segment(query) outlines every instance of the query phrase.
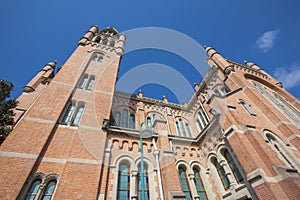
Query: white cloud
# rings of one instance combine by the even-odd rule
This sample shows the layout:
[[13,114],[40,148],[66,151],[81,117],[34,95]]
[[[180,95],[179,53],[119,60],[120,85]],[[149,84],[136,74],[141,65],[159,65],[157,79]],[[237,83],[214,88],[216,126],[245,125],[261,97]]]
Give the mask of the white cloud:
[[293,65],[289,68],[279,67],[274,69],[273,73],[274,77],[280,81],[281,82],[282,82],[285,89],[290,89],[296,87],[300,85],[300,65]]
[[259,49],[260,49],[265,53],[271,49],[273,47],[275,39],[276,39],[279,33],[279,30],[271,30],[273,31],[268,31],[264,33],[257,39],[256,43]]

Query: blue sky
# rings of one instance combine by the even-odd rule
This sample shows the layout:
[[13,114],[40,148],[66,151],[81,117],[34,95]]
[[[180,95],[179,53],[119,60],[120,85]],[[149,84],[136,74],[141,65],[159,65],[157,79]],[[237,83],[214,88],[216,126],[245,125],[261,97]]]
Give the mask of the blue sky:
[[[300,2],[296,0],[285,1],[281,0],[223,1],[134,1],[81,1],[77,0],[69,1],[54,0],[50,1],[27,1],[3,0],[0,10],[1,31],[0,36],[0,54],[1,58],[0,69],[0,78],[13,82],[16,88],[11,96],[16,97],[21,94],[23,86],[47,63],[54,60],[58,60],[58,65],[62,65],[78,45],[77,43],[84,33],[93,25],[103,28],[113,26],[120,32],[141,27],[159,27],[171,29],[187,35],[192,38],[200,44],[215,47],[223,56],[240,63],[247,60],[255,63],[283,82],[285,88],[299,99],[300,95],[300,36]],[[188,79],[191,84],[195,82],[199,83],[201,76],[195,75],[193,68],[187,61],[170,52],[152,49],[145,49],[128,53],[123,57],[119,76],[136,66],[148,63],[159,63],[175,68]],[[173,100],[174,96],[168,87],[162,88],[155,84],[142,86],[144,95],[161,99],[164,94]]]

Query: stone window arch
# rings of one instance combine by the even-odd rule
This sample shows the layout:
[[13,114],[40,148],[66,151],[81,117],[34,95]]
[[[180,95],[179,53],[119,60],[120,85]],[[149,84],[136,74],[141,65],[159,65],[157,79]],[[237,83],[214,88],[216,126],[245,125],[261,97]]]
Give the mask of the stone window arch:
[[197,194],[199,195],[199,199],[202,200],[207,200],[208,198],[205,183],[205,181],[201,172],[201,170],[202,170],[200,166],[195,164],[195,165],[192,166],[192,168],[194,176],[193,180],[196,188]]
[[153,111],[149,111],[151,112],[147,113],[146,118],[146,127],[148,128],[152,128],[153,124],[155,121],[156,120],[162,121],[166,121],[162,114],[158,112]]
[[99,53],[95,53],[93,54],[92,55],[92,61],[93,61],[97,62],[102,63],[104,57],[103,54]]
[[217,96],[224,96],[229,92],[228,88],[224,85],[223,84],[220,84],[216,85],[212,90],[214,95],[215,94]]
[[220,193],[222,193],[226,191],[230,186],[230,182],[226,174],[224,167],[218,160],[216,156],[217,155],[211,155],[209,158],[209,165],[213,176],[217,187],[220,191]]
[[72,100],[67,105],[62,118],[61,119],[61,123],[66,125],[77,126],[78,126],[79,123],[81,118],[84,111],[85,106],[85,102],[81,101],[77,102],[79,101]]
[[289,148],[283,141],[282,139],[270,131],[266,130],[264,130],[263,133],[264,133],[264,137],[266,141],[272,149],[272,150],[276,152],[279,158],[285,163],[287,167],[290,167],[298,170],[300,169],[299,165],[300,167],[299,163],[293,153]]
[[178,173],[181,186],[183,193],[185,194],[186,200],[192,200],[192,195],[189,182],[188,180],[188,176],[187,167],[185,165],[181,164],[178,167]]
[[[112,199],[140,199],[139,196],[141,195],[140,178],[140,161],[141,161],[140,157],[135,160],[130,156],[126,154],[124,154],[117,157],[114,162],[112,166],[116,168],[112,171],[114,179],[113,180],[113,187],[111,195]],[[144,157],[144,163],[146,174],[145,172],[146,188],[147,199],[157,199],[156,187],[156,182],[155,171],[153,166],[150,160],[146,157]]]
[[191,128],[189,123],[188,120],[185,119],[181,117],[176,117],[175,119],[175,123],[177,134],[178,135],[180,136],[192,138],[193,136],[192,131],[191,133]]
[[254,115],[256,115],[251,108],[251,106],[243,100],[241,98],[240,100],[239,98],[238,103],[242,105],[244,109],[248,112],[248,114],[256,116]]
[[77,88],[81,89],[90,90],[91,90],[95,81],[95,77],[94,75],[84,74],[83,74],[81,78],[80,77],[79,81],[77,85]]
[[199,109],[196,113],[195,118],[196,124],[199,132],[200,132],[208,125],[209,121],[210,121],[208,116],[206,112],[202,109]]
[[20,196],[21,198],[20,199],[30,200],[34,200],[45,199],[49,200],[53,199],[53,197],[55,193],[59,179],[59,175],[57,174],[53,174],[45,175],[44,173],[38,172],[36,173],[35,173],[31,176],[29,178],[25,184],[24,191],[26,192],[21,192]]
[[277,93],[268,88],[267,88],[263,85],[255,81],[253,81],[253,84],[258,91],[279,111],[298,128],[300,128],[300,112],[293,106]]
[[227,148],[222,148],[221,153],[224,158],[225,159],[227,163],[226,163],[229,167],[231,171],[231,172],[234,176],[235,179],[237,183],[240,183],[244,181],[242,176],[241,173],[237,167],[237,166],[233,159],[231,154],[230,153]]
[[133,110],[133,109],[127,107],[121,106],[114,111],[113,112],[113,125],[125,128],[136,129],[136,121],[135,114]]

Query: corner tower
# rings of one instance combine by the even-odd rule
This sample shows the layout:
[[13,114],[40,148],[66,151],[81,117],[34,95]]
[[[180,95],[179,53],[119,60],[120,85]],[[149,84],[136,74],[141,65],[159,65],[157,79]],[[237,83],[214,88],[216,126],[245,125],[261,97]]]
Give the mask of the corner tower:
[[[100,190],[99,186],[100,174],[103,169],[102,161],[106,139],[106,131],[102,129],[103,124],[110,116],[111,107],[120,60],[124,52],[125,36],[119,33],[113,28],[106,28],[100,31],[97,26],[92,26],[80,40],[78,46],[69,58],[58,70],[55,77],[53,71],[56,63],[51,63],[24,87],[24,92],[19,98],[20,106],[16,109],[18,121],[10,135],[1,147],[1,163],[0,181],[2,186],[0,194],[0,199],[9,199],[40,198],[44,195],[47,188],[55,190],[55,199],[78,199],[82,198],[89,199],[96,199]],[[43,89],[35,89],[40,83],[44,84]]]

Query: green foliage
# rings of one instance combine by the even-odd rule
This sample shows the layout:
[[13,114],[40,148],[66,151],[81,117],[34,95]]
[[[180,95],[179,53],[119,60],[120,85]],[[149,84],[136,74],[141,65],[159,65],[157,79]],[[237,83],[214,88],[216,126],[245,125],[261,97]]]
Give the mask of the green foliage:
[[9,99],[10,97],[10,93],[13,89],[14,87],[12,83],[7,81],[1,80],[0,81],[0,144],[2,144],[2,143],[11,131],[12,130],[12,126],[14,123],[13,117],[14,115],[13,109],[17,106],[17,101],[14,99]]

